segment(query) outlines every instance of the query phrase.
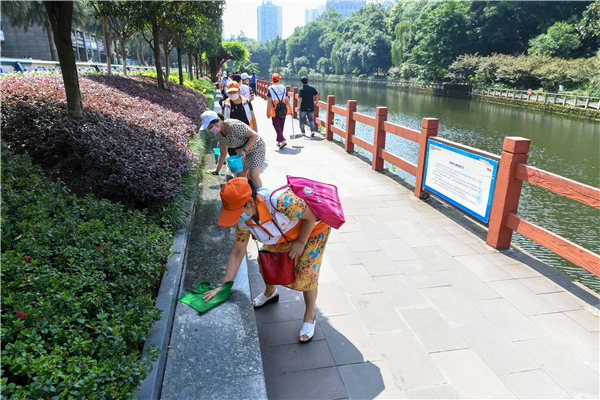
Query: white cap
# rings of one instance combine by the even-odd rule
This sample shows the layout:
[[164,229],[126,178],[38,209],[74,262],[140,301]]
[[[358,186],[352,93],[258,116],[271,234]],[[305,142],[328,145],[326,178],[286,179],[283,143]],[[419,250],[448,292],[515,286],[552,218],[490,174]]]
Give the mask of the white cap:
[[206,129],[211,122],[219,118],[216,112],[212,111],[206,111],[201,115],[202,121],[202,130]]
[[250,76],[246,73],[242,73],[241,76],[242,80],[248,79],[249,77]]

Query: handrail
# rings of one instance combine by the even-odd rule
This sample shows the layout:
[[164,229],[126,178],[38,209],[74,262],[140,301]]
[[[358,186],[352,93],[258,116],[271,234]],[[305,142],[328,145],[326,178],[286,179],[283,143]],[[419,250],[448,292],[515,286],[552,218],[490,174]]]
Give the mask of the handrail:
[[472,93],[486,96],[510,98],[515,99],[538,102],[549,103],[556,105],[579,107],[586,109],[593,109],[600,110],[600,97],[594,96],[586,96],[574,94],[544,92],[540,91],[533,91],[516,89],[507,89],[489,88],[473,87]]
[[[596,188],[526,165],[530,143],[530,139],[506,137],[496,179],[496,185],[493,196],[487,240],[488,244],[497,249],[510,248],[513,230],[517,232],[592,273],[600,277],[600,256],[556,234],[542,228],[516,215],[523,181],[527,182],[600,210],[600,190]],[[424,173],[428,138],[437,135],[439,121],[434,118],[423,118],[420,131],[387,122],[387,107],[377,107],[375,117],[357,113],[357,101],[349,100],[346,108],[334,105],[336,96],[327,96],[327,102],[319,101],[314,112],[315,123],[325,128],[327,140],[333,140],[333,133],[345,138],[345,150],[352,153],[356,144],[373,154],[372,165],[373,170],[382,170],[384,160],[416,177],[414,195],[419,198],[426,198],[429,194],[423,191]],[[416,164],[402,158],[385,149],[386,132],[398,136],[419,144],[418,160]],[[355,135],[355,122],[363,123],[374,128],[375,133],[373,144]],[[334,113],[347,116],[345,130],[334,125],[333,117]],[[257,91],[264,96],[267,83],[263,81],[257,82]],[[319,109],[326,112],[326,118],[319,118]]]
[[526,182],[598,209],[600,209],[600,190],[546,171],[526,165],[531,140],[518,137],[506,137],[504,141],[503,150],[498,170],[497,181],[492,204],[487,242],[491,246],[497,248],[509,248],[513,231],[519,233],[564,258],[600,277],[600,256],[554,233],[540,227],[518,216],[517,211],[523,182]]
[[515,177],[523,181],[553,192],[586,205],[600,209],[600,190],[591,186],[583,184],[543,170],[520,163],[515,166]]

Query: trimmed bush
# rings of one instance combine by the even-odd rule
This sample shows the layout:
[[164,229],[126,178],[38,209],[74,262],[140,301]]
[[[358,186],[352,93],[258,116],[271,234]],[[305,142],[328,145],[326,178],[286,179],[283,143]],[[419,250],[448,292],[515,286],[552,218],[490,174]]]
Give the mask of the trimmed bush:
[[23,76],[13,75],[1,79],[0,98],[2,105],[1,127],[3,139],[16,151],[29,153],[35,162],[66,180],[79,195],[91,192],[99,196],[140,208],[149,206],[152,202],[173,198],[181,191],[182,175],[189,169],[194,157],[189,148],[189,140],[194,134],[201,114],[206,106],[206,98],[195,91],[176,85],[169,91],[158,89],[153,78],[141,76],[95,75],[80,76],[80,81],[85,118],[75,119],[68,117],[64,88],[61,76]]
[[[203,77],[201,78],[190,80],[188,74],[183,73],[183,86],[193,90],[205,96],[209,105],[214,102],[215,96],[215,86],[207,79]],[[171,71],[169,75],[169,81],[178,85],[179,81],[179,75],[178,71]],[[142,75],[157,78],[156,70],[150,70],[139,73]],[[171,85],[172,87],[176,85]]]
[[[2,319],[2,398],[33,398],[56,399],[63,398],[114,399],[131,398],[149,371],[150,361],[140,361],[140,346],[153,323],[159,320],[161,311],[155,308],[151,288],[157,281],[171,252],[171,233],[149,223],[139,211],[124,212],[122,206],[88,196],[80,199],[73,195],[60,181],[53,184],[43,178],[39,166],[33,165],[28,155],[13,155],[2,142],[2,235],[1,239]],[[150,355],[152,360],[158,354],[155,348]]]

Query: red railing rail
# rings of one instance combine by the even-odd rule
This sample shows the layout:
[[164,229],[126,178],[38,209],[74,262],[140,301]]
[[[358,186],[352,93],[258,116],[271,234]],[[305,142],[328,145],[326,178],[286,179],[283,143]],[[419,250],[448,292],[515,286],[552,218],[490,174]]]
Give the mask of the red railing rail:
[[[319,101],[315,110],[315,123],[325,128],[325,135],[328,140],[333,140],[333,133],[337,134],[345,139],[345,151],[354,152],[354,145],[358,145],[373,154],[372,165],[373,170],[382,170],[386,161],[416,177],[416,181],[414,193],[416,197],[423,198],[428,197],[427,193],[423,191],[423,182],[428,138],[437,135],[439,120],[435,118],[423,118],[420,131],[394,124],[387,121],[388,107],[377,107],[375,117],[368,116],[356,112],[357,104],[356,100],[348,100],[346,109],[335,105],[335,96],[329,95],[326,102]],[[388,133],[401,137],[419,144],[419,153],[417,165],[385,149],[386,138]],[[374,142],[370,143],[355,135],[355,122],[363,123],[374,128]],[[346,125],[345,130],[334,125],[334,118],[336,114],[346,117]],[[319,119],[317,111],[320,107],[326,114],[326,119]],[[293,92],[289,94],[297,97],[297,93]]]
[[[498,169],[490,216],[487,243],[496,249],[505,249],[510,247],[513,232],[519,233],[566,259],[600,277],[600,255],[584,248],[552,232],[538,226],[518,216],[517,211],[523,182],[529,183],[600,210],[600,189],[595,188],[536,168],[526,165],[530,146],[530,139],[506,136]],[[329,95],[326,102],[318,101],[314,113],[315,124],[325,127],[325,135],[328,140],[333,140],[333,133],[337,134],[345,139],[345,151],[354,152],[354,145],[358,145],[373,154],[372,165],[373,170],[382,170],[384,160],[416,177],[414,195],[419,198],[430,197],[423,189],[428,138],[437,135],[439,120],[435,118],[423,118],[420,131],[387,122],[387,107],[377,107],[375,117],[365,115],[356,112],[357,104],[356,100],[348,100],[346,108],[335,106],[335,96]],[[419,144],[419,151],[417,165],[384,149],[387,132]],[[374,142],[370,143],[355,135],[355,122],[363,123],[374,128]],[[259,96],[266,100],[269,83],[260,78],[257,81],[257,91]],[[295,109],[298,104],[297,87],[291,91],[287,86],[288,94],[292,99],[293,117],[297,116]],[[343,129],[334,125],[334,114],[346,117],[346,127]],[[319,118],[319,109],[324,109],[325,119]]]
[[487,242],[490,246],[501,249],[510,247],[513,232],[517,232],[595,275],[600,277],[600,255],[584,248],[556,234],[526,220],[517,215],[517,211],[523,182],[526,182],[595,208],[600,210],[600,189],[595,188],[530,166],[526,165],[530,143],[529,139],[518,137],[506,137],[504,141],[503,150],[498,170],[494,195],[491,210]]

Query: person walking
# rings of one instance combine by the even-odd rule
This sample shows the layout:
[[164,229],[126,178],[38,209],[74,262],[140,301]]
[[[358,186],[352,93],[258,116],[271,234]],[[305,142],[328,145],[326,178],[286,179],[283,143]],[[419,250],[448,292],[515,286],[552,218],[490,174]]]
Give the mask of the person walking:
[[253,130],[243,122],[235,119],[229,119],[225,120],[223,114],[218,114],[213,111],[205,111],[201,117],[203,122],[202,129],[203,130],[208,128],[215,136],[219,144],[220,152],[216,168],[210,172],[215,175],[218,174],[224,163],[228,153],[229,148],[235,149],[237,155],[242,156],[243,170],[236,175],[239,177],[245,177],[249,175],[251,179],[257,183],[258,187],[262,187],[262,182],[260,178],[260,173],[265,159],[266,147],[264,140]]
[[272,85],[269,87],[267,95],[267,118],[272,118],[272,123],[277,135],[277,146],[282,150],[287,144],[287,143],[283,134],[286,116],[291,112],[289,105],[286,88],[280,84],[280,75],[276,73],[272,75]]
[[[268,188],[259,188],[251,179],[241,178],[233,178],[223,187],[220,193],[223,206],[218,224],[224,226],[236,225],[236,235],[227,264],[223,285],[233,281],[244,257],[251,235],[263,244],[262,250],[278,253],[288,253],[289,257],[295,260],[295,277],[292,283],[284,286],[290,289],[302,292],[305,304],[304,317],[298,340],[304,344],[310,342],[314,336],[316,319],[315,308],[318,291],[318,280],[324,252],[331,229],[326,223],[319,221],[304,199],[298,197],[288,186],[282,189],[280,185]],[[279,294],[275,285],[266,285],[266,290],[255,298],[253,304],[256,309],[279,301]],[[204,301],[208,302],[219,293],[222,287],[205,292]]]
[[300,130],[303,135],[305,134],[305,121],[307,117],[311,131],[311,137],[314,137],[315,133],[314,110],[319,99],[319,92],[312,86],[308,84],[308,78],[304,75],[301,79],[302,86],[298,92],[298,97],[301,101],[299,106],[296,110],[299,114],[299,120]]
[[221,106],[223,113],[224,103],[224,102],[227,98],[228,97],[226,92],[227,84],[232,81],[229,77],[229,76],[227,71],[225,71],[223,75],[223,77],[221,81],[221,92],[222,96],[219,102]]
[[250,86],[252,89],[254,94],[255,92],[256,94],[256,76],[253,71],[250,71]]
[[228,99],[224,101],[224,115],[225,119],[233,118],[241,121],[252,128],[256,132],[258,132],[257,128],[256,119],[254,115],[252,104],[246,97],[242,95],[241,86],[239,86],[237,82],[233,81],[228,84],[226,89],[228,97]]
[[241,76],[242,83],[240,85],[240,95],[244,97],[250,101],[254,101],[254,93],[253,89],[249,86],[248,87],[249,77],[247,73],[242,73]]

